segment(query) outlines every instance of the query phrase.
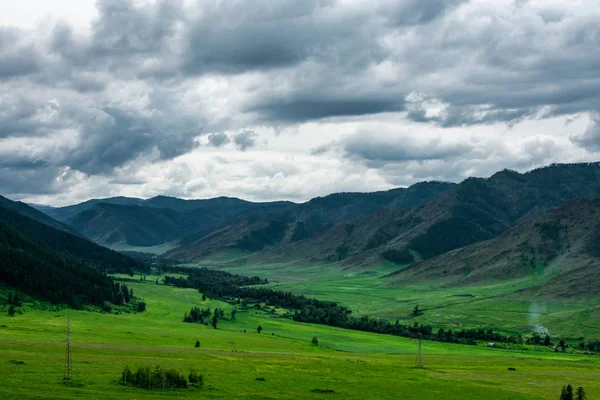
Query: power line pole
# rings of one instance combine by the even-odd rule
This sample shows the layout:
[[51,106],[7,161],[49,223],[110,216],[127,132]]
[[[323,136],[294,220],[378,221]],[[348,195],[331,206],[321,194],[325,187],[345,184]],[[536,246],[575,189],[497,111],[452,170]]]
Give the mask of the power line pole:
[[424,365],[422,353],[422,339],[423,338],[419,337],[418,344],[418,349],[416,361],[416,368],[424,368]]
[[65,366],[65,376],[64,378],[65,382],[71,382],[72,378],[71,359],[71,352],[70,335],[71,331],[70,316],[68,316],[67,319],[66,342]]

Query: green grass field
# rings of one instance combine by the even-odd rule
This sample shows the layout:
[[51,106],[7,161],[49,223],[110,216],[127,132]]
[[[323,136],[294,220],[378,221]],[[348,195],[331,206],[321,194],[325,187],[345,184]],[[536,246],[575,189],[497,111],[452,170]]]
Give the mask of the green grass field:
[[[344,270],[337,264],[326,264],[300,265],[296,263],[284,264],[238,264],[220,264],[221,259],[203,264],[222,267],[230,272],[246,275],[256,275],[269,279],[271,287],[325,300],[336,301],[351,308],[358,315],[364,314],[409,323],[416,321],[438,327],[490,328],[509,334],[522,334],[530,332],[537,323],[549,329],[552,336],[575,340],[580,337],[600,339],[600,299],[593,300],[551,301],[546,300],[532,301],[513,294],[516,290],[534,285],[540,277],[533,275],[522,279],[457,288],[445,288],[442,282],[431,282],[425,285],[402,284],[391,286],[392,279],[382,277],[398,269],[396,265],[384,264],[365,271],[355,270]],[[424,315],[415,319],[409,315],[417,303],[425,311]],[[471,293],[474,297],[460,296]],[[536,311],[539,315],[534,315],[531,311]]]
[[[351,399],[555,399],[563,385],[585,386],[591,400],[600,398],[600,358],[592,356],[544,352],[507,350],[424,342],[425,369],[414,369],[417,342],[404,338],[345,330],[320,325],[302,324],[257,310],[239,311],[236,322],[223,321],[217,330],[201,325],[181,322],[184,313],[194,305],[231,308],[229,304],[212,300],[202,301],[200,293],[190,289],[178,289],[153,283],[155,278],[150,276],[146,282],[127,282],[137,295],[144,298],[148,306],[148,312],[116,315],[74,310],[44,311],[24,307],[24,314],[9,318],[4,310],[0,317],[0,372],[5,378],[0,386],[0,399],[137,398],[304,399]],[[133,368],[145,364],[177,368],[186,373],[192,367],[205,375],[205,388],[153,391],[120,386],[116,382],[125,364]],[[67,315],[71,315],[74,381],[70,386],[62,383],[64,367],[64,333]],[[319,347],[309,343],[314,334],[319,338]],[[336,393],[315,393],[314,389],[330,389]],[[261,335],[254,332],[259,324],[265,328]],[[201,349],[194,349],[195,340],[201,340]]]

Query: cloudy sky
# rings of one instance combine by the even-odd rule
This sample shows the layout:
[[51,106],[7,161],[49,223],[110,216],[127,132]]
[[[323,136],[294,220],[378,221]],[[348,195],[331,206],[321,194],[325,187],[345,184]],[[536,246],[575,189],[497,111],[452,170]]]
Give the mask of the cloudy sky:
[[146,197],[163,194],[191,199],[228,195],[253,200],[287,199],[297,201],[337,191],[372,191],[407,185],[424,180],[459,181],[469,176],[488,176],[505,167],[522,171],[555,162],[600,160],[600,2],[596,0],[244,0],[0,0],[0,195],[33,202],[62,205],[93,198],[120,195]]

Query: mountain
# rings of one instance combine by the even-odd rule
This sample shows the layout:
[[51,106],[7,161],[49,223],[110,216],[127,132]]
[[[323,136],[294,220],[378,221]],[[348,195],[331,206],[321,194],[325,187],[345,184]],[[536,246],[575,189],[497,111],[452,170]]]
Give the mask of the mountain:
[[67,224],[81,232],[87,237],[98,243],[107,245],[124,244],[135,246],[151,246],[188,237],[202,236],[232,217],[249,210],[257,210],[267,206],[273,209],[286,208],[290,203],[286,202],[264,203],[254,203],[232,198],[220,198],[204,200],[185,200],[160,196],[139,202],[135,205],[124,205],[98,202],[67,220]]
[[396,210],[387,208],[381,209],[352,224],[338,224],[315,236],[303,241],[275,249],[264,255],[263,259],[270,262],[296,258],[300,255],[309,255],[309,260],[341,260],[350,265],[367,265],[383,258],[402,264],[431,258],[449,251],[480,241],[490,239],[504,232],[517,223],[538,217],[570,198],[600,198],[600,163],[555,165],[534,170],[523,174],[507,170],[499,172],[488,178],[470,178],[439,195],[426,200],[413,208]]
[[[112,301],[114,287],[111,279],[95,269],[78,260],[67,257],[34,239],[14,229],[0,218],[0,282],[11,287],[17,288],[34,297],[57,303],[67,303],[78,308],[84,303],[90,303],[100,305],[105,301]],[[47,227],[46,225],[38,224],[40,226]]]
[[409,266],[390,275],[394,278],[396,283],[414,282],[445,282],[445,286],[462,286],[484,282],[514,279],[535,275],[545,282],[542,285],[527,289],[528,293],[536,296],[567,297],[600,295],[600,243],[600,199],[572,199],[541,217],[524,221],[492,239],[476,243]]
[[124,197],[111,197],[113,198],[93,199],[78,204],[61,207],[52,207],[41,205],[31,205],[40,211],[45,213],[54,219],[61,222],[65,222],[82,212],[89,210],[99,203],[103,203],[119,205],[138,205],[144,202],[144,199]]
[[[0,208],[0,219],[5,225],[41,245],[46,246],[56,253],[61,254],[85,263],[98,269],[104,271],[129,273],[134,270],[146,270],[145,265],[124,255],[93,243],[86,239],[72,234],[64,230],[57,229],[50,224],[44,223],[30,217],[28,215],[37,215],[38,211],[22,203],[13,202],[7,199],[3,198]],[[14,212],[16,208],[20,212]]]
[[50,217],[46,214],[22,202],[10,200],[0,195],[0,208],[2,208],[16,212],[53,228],[62,231],[67,232],[73,235],[80,236],[82,235],[71,227],[63,223],[57,221]]
[[[278,209],[266,208],[245,213],[221,226],[192,243],[183,245],[169,252],[164,256],[183,261],[196,261],[209,254],[220,250],[233,248],[253,252],[264,251],[268,253],[271,247],[275,253],[283,247],[318,237],[323,232],[335,226],[348,226],[348,231],[357,228],[351,223],[371,214],[377,210],[385,209],[393,213],[416,206],[426,199],[435,197],[451,189],[455,184],[440,182],[422,182],[409,187],[370,193],[338,193],[316,198],[304,203]],[[307,254],[311,254],[312,249],[307,249]],[[321,243],[315,243],[318,247]]]

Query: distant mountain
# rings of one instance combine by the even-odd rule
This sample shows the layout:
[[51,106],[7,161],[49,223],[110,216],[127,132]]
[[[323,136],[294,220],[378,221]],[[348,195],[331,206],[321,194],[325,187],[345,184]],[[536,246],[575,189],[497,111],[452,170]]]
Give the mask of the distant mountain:
[[[185,200],[163,196],[159,196],[147,200],[119,198],[115,203],[115,197],[109,202],[94,200],[74,206],[69,206],[67,211],[62,212],[62,216],[72,213],[76,209],[81,210],[66,221],[68,225],[81,232],[88,238],[104,245],[127,244],[133,246],[152,246],[175,240],[194,240],[193,238],[202,236],[227,220],[249,210],[258,210],[266,207],[275,210],[294,204],[288,202],[254,203],[234,198],[223,197],[205,200]],[[116,204],[129,202],[133,204]]]
[[[423,182],[410,187],[370,193],[338,193],[316,198],[304,203],[278,209],[274,209],[266,207],[260,210],[247,212],[221,226],[192,243],[181,246],[169,252],[164,256],[183,261],[195,261],[213,252],[230,248],[256,252],[273,248],[272,252],[277,253],[282,247],[296,243],[300,243],[310,238],[315,238],[332,227],[348,223],[348,231],[357,228],[350,222],[359,220],[378,210],[385,209],[396,212],[416,206],[426,199],[437,196],[451,189],[455,184],[440,182]],[[304,254],[313,254],[314,249],[308,248]],[[321,246],[320,242],[314,245]]]
[[46,214],[22,202],[10,200],[0,195],[0,208],[4,208],[10,210],[28,217],[53,228],[59,230],[70,233],[77,236],[81,236],[81,234],[71,227],[53,219]]
[[446,192],[426,200],[409,210],[380,209],[353,224],[339,224],[309,239],[271,251],[262,258],[267,262],[302,257],[312,260],[342,260],[350,265],[369,264],[383,258],[403,264],[430,258],[476,242],[493,238],[517,223],[538,217],[566,200],[574,198],[600,198],[600,163],[583,164],[554,165],[522,174],[506,170],[495,174],[489,178],[469,178]]
[[5,225],[32,240],[45,246],[60,254],[65,255],[103,271],[127,273],[136,270],[142,270],[147,269],[145,265],[124,255],[93,243],[86,239],[72,234],[64,230],[57,229],[49,223],[41,222],[28,216],[39,212],[22,203],[13,202],[4,198],[0,207],[0,219]]
[[483,282],[513,279],[533,275],[539,276],[545,282],[541,286],[527,289],[529,294],[540,296],[561,297],[582,297],[600,294],[600,212],[600,199],[575,199],[568,201],[540,218],[526,220],[493,239],[479,242],[412,265],[392,274],[396,282],[444,282],[448,286],[461,286]]
[[56,220],[61,222],[65,222],[82,212],[89,210],[99,203],[103,203],[121,205],[139,205],[143,203],[144,199],[124,197],[111,197],[113,198],[93,199],[78,204],[61,207],[52,207],[36,204],[32,206],[45,213]]

